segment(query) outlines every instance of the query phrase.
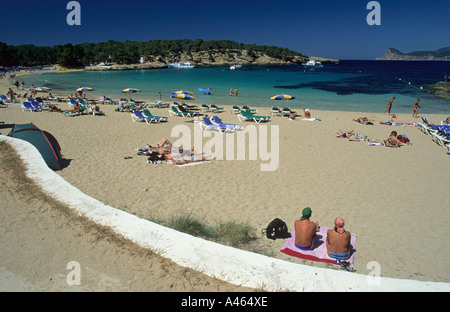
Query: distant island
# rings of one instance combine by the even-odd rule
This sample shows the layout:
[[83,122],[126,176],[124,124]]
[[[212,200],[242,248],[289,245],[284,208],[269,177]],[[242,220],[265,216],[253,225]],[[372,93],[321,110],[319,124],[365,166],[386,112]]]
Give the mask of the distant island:
[[423,61],[450,61],[450,47],[446,47],[435,51],[418,51],[407,53],[403,53],[396,49],[392,48],[387,49],[387,50],[383,57],[379,58],[376,58],[376,60],[395,60],[416,61],[414,60]]
[[168,64],[176,62],[189,62],[199,66],[222,66],[235,64],[248,65],[267,65],[300,64],[310,59],[318,60],[324,62],[338,62],[336,60],[307,56],[295,51],[274,46],[247,44],[240,43],[228,40],[215,40],[205,41],[201,39],[193,40],[182,39],[178,40],[155,40],[143,42],[131,41],[122,42],[111,40],[99,43],[86,43],[74,45],[70,44],[58,45],[52,47],[29,45],[10,46],[0,42],[0,66],[7,67],[21,66],[28,67],[34,67],[55,64],[68,68],[88,68],[100,64],[108,64],[107,69],[138,69],[167,67]]

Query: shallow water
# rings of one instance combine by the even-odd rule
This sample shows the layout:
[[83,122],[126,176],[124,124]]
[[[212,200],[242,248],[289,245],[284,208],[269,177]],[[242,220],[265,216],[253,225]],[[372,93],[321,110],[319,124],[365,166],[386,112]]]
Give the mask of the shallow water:
[[[71,93],[80,86],[88,86],[96,89],[88,93],[87,97],[96,97],[103,96],[158,100],[161,91],[163,101],[170,101],[171,91],[186,90],[193,92],[196,102],[201,103],[229,105],[245,105],[259,107],[275,106],[297,108],[307,107],[319,110],[381,112],[385,111],[389,97],[396,96],[391,113],[412,113],[413,104],[417,97],[421,99],[419,112],[431,114],[450,114],[450,100],[426,93],[427,85],[443,80],[445,75],[450,75],[450,62],[400,61],[342,61],[338,64],[325,64],[323,69],[307,70],[298,65],[270,66],[249,66],[233,71],[226,67],[200,68],[179,70],[173,69],[135,70],[102,72],[44,73],[23,78],[27,85],[46,86],[58,91]],[[288,94],[296,97],[293,101],[273,101],[269,98],[278,94]],[[124,94],[120,91],[128,87],[139,88],[142,92],[132,94]],[[212,95],[203,95],[197,88],[212,88]],[[238,88],[239,96],[230,96],[230,89]]]

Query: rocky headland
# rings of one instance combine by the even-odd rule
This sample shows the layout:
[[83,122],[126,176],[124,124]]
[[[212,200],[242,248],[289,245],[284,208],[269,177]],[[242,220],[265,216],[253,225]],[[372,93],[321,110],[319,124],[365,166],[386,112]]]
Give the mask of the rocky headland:
[[392,48],[387,49],[383,57],[379,58],[376,58],[376,60],[392,60],[415,61],[450,61],[450,47],[446,47],[435,51],[417,51],[409,53],[404,53],[396,49]]

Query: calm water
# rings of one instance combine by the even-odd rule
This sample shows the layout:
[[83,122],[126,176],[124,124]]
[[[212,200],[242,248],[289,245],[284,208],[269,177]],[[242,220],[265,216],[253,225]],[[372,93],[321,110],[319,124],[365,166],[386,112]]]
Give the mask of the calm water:
[[[281,106],[342,111],[384,112],[389,97],[395,96],[392,113],[412,113],[412,107],[416,97],[421,99],[420,113],[429,113],[450,114],[450,101],[426,93],[426,85],[443,80],[445,75],[450,75],[450,62],[360,61],[342,61],[338,64],[325,64],[323,69],[305,71],[301,65],[243,67],[239,70],[231,71],[228,67],[184,69],[179,71],[172,69],[138,70],[102,72],[54,73],[45,73],[25,78],[24,83],[50,87],[57,91],[66,91],[71,94],[79,86],[87,86],[95,88],[95,92],[89,92],[87,97],[109,96],[116,99],[121,97],[138,99],[142,98],[158,100],[158,92],[162,93],[162,100],[170,101],[171,91],[186,90],[193,92],[197,103],[237,105],[246,105],[258,107]],[[281,93],[295,96],[296,99],[288,101],[271,101],[270,97]],[[143,92],[132,94],[122,94],[121,90],[129,87],[141,89]],[[212,89],[212,95],[207,95],[197,92],[197,88],[207,88],[209,85]],[[229,96],[231,87],[239,89],[239,97]]]

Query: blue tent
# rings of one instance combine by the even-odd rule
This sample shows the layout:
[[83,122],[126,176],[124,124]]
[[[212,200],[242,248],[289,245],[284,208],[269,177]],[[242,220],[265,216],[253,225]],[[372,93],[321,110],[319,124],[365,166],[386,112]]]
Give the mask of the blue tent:
[[28,124],[14,125],[8,136],[24,140],[30,143],[36,147],[41,154],[46,163],[48,167],[54,170],[62,170],[62,161],[61,150],[60,146],[58,142],[54,136],[48,132],[40,129],[32,123]]

